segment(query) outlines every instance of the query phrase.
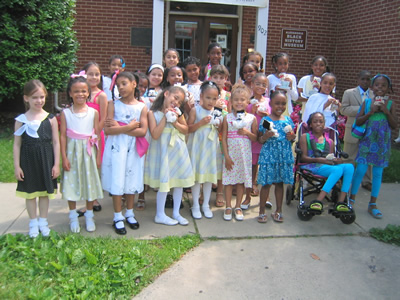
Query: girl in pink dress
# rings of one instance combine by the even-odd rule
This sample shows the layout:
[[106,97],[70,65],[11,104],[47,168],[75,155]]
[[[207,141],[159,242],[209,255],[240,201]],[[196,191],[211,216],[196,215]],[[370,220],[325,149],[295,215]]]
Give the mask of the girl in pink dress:
[[250,92],[244,84],[239,83],[234,86],[231,94],[232,112],[225,116],[222,127],[222,141],[224,160],[222,183],[225,187],[226,208],[224,212],[224,220],[228,221],[232,219],[232,211],[231,200],[233,187],[236,187],[237,197],[234,212],[236,220],[240,221],[244,218],[242,210],[240,206],[245,188],[251,188],[252,184],[252,162],[251,141],[257,141],[257,121],[254,115],[244,112],[249,102]]

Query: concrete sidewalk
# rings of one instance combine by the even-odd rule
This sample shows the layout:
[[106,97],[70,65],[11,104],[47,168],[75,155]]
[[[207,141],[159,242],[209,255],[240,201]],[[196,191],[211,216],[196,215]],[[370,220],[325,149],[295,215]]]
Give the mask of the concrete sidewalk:
[[[135,213],[141,229],[134,231],[127,228],[126,238],[152,239],[172,235],[181,235],[198,233],[206,240],[163,274],[136,297],[140,299],[164,298],[172,294],[174,299],[206,298],[211,299],[348,299],[399,299],[400,248],[378,242],[365,234],[373,227],[383,228],[388,224],[400,225],[399,184],[382,184],[378,205],[385,217],[380,220],[374,219],[366,212],[370,194],[364,189],[360,189],[355,207],[357,220],[351,225],[346,225],[325,211],[321,216],[316,216],[308,222],[300,221],[297,216],[297,201],[292,202],[290,206],[284,204],[283,211],[285,222],[281,224],[274,223],[267,210],[269,219],[267,224],[259,224],[256,220],[258,213],[258,198],[253,197],[251,209],[244,212],[245,220],[241,222],[235,221],[226,222],[222,218],[224,208],[213,207],[214,219],[192,220],[187,199],[180,213],[191,222],[188,226],[169,226],[154,224],[155,204],[155,192],[146,193],[146,210]],[[1,183],[0,187],[2,211],[0,210],[0,234],[13,233],[28,233],[28,217],[25,207],[25,200],[15,197],[16,184],[7,184]],[[96,232],[88,234],[85,230],[84,218],[81,218],[81,234],[89,236],[107,236],[118,237],[111,226],[113,215],[111,198],[107,197],[101,201],[104,210],[95,214]],[[51,229],[60,232],[69,232],[67,203],[59,196],[50,202],[49,221]],[[215,204],[215,192],[210,203]],[[172,215],[172,209],[167,209],[167,214]],[[275,203],[272,191],[271,202]],[[82,201],[78,207],[84,206]]]

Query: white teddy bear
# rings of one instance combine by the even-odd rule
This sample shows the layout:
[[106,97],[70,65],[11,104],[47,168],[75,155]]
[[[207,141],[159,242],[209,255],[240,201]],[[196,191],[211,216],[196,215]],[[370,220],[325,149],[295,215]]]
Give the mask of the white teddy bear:
[[233,121],[232,124],[234,128],[238,130],[244,128],[246,124],[245,123],[244,119],[245,115],[245,111],[243,110],[237,112],[236,120]]
[[211,118],[210,123],[211,124],[218,128],[222,123],[223,122],[222,109],[220,108],[215,107],[211,114]]
[[[178,118],[176,114],[172,111],[168,111],[165,116],[166,116],[166,119],[168,123],[172,123],[176,122],[177,118]],[[177,107],[174,108],[174,109],[178,115],[179,117],[182,114],[181,110]]]
[[285,126],[283,130],[284,130],[285,133],[289,133],[294,130],[292,129],[291,125],[286,125],[288,126]]
[[254,98],[250,100],[250,104],[258,106],[257,107],[257,111],[263,113],[267,113],[267,111],[268,111],[266,106],[266,102],[260,102],[256,99]]
[[268,130],[274,133],[274,137],[279,137],[278,131],[275,129],[274,124],[273,122],[270,122],[266,120],[264,120],[263,123],[263,127]]
[[334,160],[335,159],[335,155],[333,153],[329,153],[326,157],[326,159],[330,160]]

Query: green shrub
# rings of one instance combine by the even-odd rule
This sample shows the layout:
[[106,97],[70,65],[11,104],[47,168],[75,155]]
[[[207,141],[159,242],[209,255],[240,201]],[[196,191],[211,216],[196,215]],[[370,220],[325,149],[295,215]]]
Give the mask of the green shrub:
[[7,99],[14,99],[16,95],[21,95],[23,86],[29,79],[40,79],[50,91],[56,91],[65,86],[69,75],[74,69],[78,44],[75,33],[73,29],[75,0],[1,0],[0,5],[0,18],[2,26],[0,28],[0,74],[0,101]]
[[391,224],[387,225],[385,229],[375,228],[370,229],[370,232],[371,236],[380,241],[400,246],[400,226],[398,225],[389,225]]

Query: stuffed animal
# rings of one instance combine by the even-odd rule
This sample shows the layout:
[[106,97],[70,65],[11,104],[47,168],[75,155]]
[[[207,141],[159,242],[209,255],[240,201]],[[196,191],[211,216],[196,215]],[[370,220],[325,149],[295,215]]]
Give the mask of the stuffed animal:
[[211,124],[218,128],[222,123],[223,122],[222,109],[217,107],[214,107],[214,109],[211,114],[211,118],[210,123]]
[[[166,114],[166,118],[167,122],[172,123],[176,122],[177,118],[182,115],[182,114],[181,110],[177,107],[174,108],[174,109],[176,113],[175,113],[172,111],[168,111]],[[178,113],[178,117],[177,115]]]
[[292,127],[290,126],[292,125],[289,125],[285,126],[283,130],[284,130],[285,133],[289,133],[293,131]]
[[250,100],[250,104],[255,105],[256,105],[260,102],[256,99],[254,98]]
[[245,111],[243,110],[239,111],[238,111],[236,116],[236,120],[233,121],[232,124],[234,128],[238,130],[244,128],[246,124],[245,123],[244,119],[245,115]]
[[268,130],[274,133],[274,137],[279,137],[278,131],[275,128],[273,122],[270,122],[264,119],[263,123],[263,127]]
[[333,153],[329,153],[326,157],[326,159],[331,160],[335,159],[335,155]]

